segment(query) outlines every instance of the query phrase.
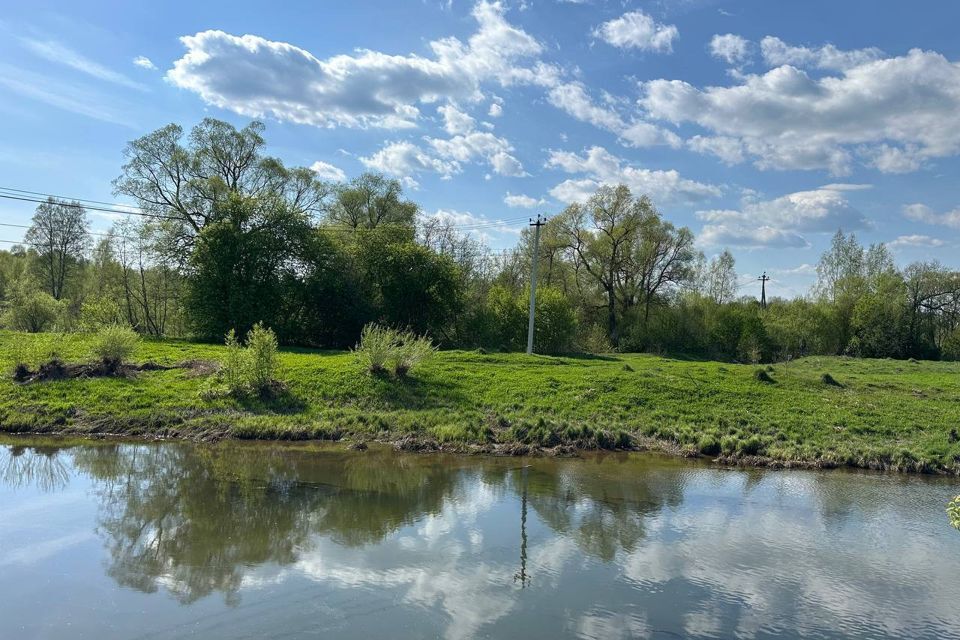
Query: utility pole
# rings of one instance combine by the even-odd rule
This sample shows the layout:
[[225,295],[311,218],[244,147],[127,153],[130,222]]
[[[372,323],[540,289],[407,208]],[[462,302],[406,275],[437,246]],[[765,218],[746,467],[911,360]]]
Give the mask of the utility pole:
[[535,227],[534,249],[532,258],[530,291],[529,314],[527,345],[526,354],[532,354],[533,349],[535,309],[536,294],[537,274],[539,258],[539,250],[540,228],[546,223],[547,219],[542,217],[538,214],[536,221],[530,220],[530,226]]
[[766,310],[766,299],[765,288],[766,282],[770,281],[770,279],[764,271],[762,276],[757,279],[762,282],[761,301],[761,308]]

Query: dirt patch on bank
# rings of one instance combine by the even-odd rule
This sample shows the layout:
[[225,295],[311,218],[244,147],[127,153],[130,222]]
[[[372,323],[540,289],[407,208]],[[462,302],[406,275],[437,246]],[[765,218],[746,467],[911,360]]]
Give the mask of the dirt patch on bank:
[[16,367],[13,378],[16,382],[23,384],[39,383],[80,378],[112,377],[117,378],[134,378],[141,372],[165,371],[177,369],[186,370],[190,376],[201,376],[210,375],[219,371],[219,364],[213,361],[201,360],[190,360],[174,365],[163,365],[150,361],[140,364],[101,362],[78,364],[67,364],[57,359],[41,364],[35,371],[22,364]]

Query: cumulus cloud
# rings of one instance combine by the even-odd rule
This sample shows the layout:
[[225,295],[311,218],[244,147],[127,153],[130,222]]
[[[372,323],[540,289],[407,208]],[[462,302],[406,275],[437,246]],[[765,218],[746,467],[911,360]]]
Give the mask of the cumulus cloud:
[[722,195],[719,187],[684,178],[675,170],[651,170],[628,165],[602,147],[593,146],[581,155],[564,151],[551,151],[546,166],[572,174],[581,174],[581,177],[566,180],[551,189],[550,194],[559,201],[567,203],[585,201],[602,185],[624,184],[636,194],[646,194],[656,201],[681,202],[698,202]]
[[318,160],[311,165],[310,169],[316,173],[319,178],[332,181],[340,182],[345,180],[346,176],[343,170],[333,165],[323,161]]
[[723,60],[728,64],[734,66],[739,66],[747,62],[750,57],[750,43],[747,39],[735,34],[730,33],[721,35],[719,34],[713,36],[709,44],[709,49],[712,56],[719,59]]
[[469,132],[474,128],[475,122],[473,118],[459,109],[451,103],[438,108],[438,112],[443,118],[445,131],[452,135],[463,134]]
[[[914,50],[903,56],[869,61],[845,69],[838,75],[815,78],[803,70],[786,64],[762,74],[745,75],[735,86],[698,88],[684,81],[661,79],[643,83],[640,104],[651,118],[678,123],[695,123],[714,136],[741,141],[746,157],[752,158],[761,169],[826,169],[837,176],[849,173],[855,158],[886,173],[915,170],[927,159],[950,156],[960,152],[960,63],[951,62],[938,53]],[[716,153],[716,145],[700,144],[704,152]],[[735,160],[738,156],[731,152],[726,159]]]
[[791,65],[797,67],[812,67],[826,70],[843,71],[880,59],[883,55],[882,50],[875,48],[868,48],[856,50],[840,50],[831,43],[817,48],[810,48],[802,46],[792,46],[780,39],[772,36],[767,36],[760,41],[761,54],[767,65],[774,67],[785,65]]
[[496,118],[501,116],[503,112],[502,105],[496,102],[490,104],[488,111],[488,116],[491,117]]
[[593,100],[584,84],[578,81],[559,83],[548,91],[548,99],[551,104],[577,119],[616,134],[622,143],[628,146],[639,148],[664,145],[676,148],[682,145],[682,140],[673,132],[651,123],[637,119],[627,122],[616,110],[605,104],[599,104]]
[[510,177],[522,177],[528,175],[520,161],[512,155],[514,149],[507,139],[486,131],[473,130],[474,120],[450,105],[439,109],[445,120],[445,127],[448,132],[461,132],[448,138],[423,137],[424,146],[408,141],[390,142],[369,157],[360,157],[361,162],[369,168],[403,179],[408,186],[417,186],[416,177],[422,173],[436,173],[445,178],[462,172],[464,164],[481,162],[486,164],[498,175]]
[[624,14],[617,18],[604,23],[594,29],[593,35],[618,48],[665,53],[672,52],[673,41],[679,37],[677,26],[658,23],[651,17],[641,11],[632,11]]
[[934,248],[943,246],[945,243],[943,240],[926,235],[913,234],[911,235],[901,235],[894,240],[888,243],[888,246],[894,249],[913,247],[919,247]]
[[938,213],[930,207],[923,204],[917,203],[903,206],[903,212],[905,217],[911,220],[928,224],[946,226],[960,230],[960,207],[954,209],[945,213]]
[[816,233],[833,233],[838,229],[855,230],[867,227],[867,221],[863,214],[851,205],[843,194],[845,189],[833,189],[824,187],[816,190],[796,192],[771,200],[746,199],[739,210],[705,210],[696,212],[697,217],[705,222],[698,240],[705,246],[765,247],[773,248],[806,247],[810,244],[803,234]]
[[141,55],[134,58],[131,62],[136,66],[150,70],[156,70],[157,68],[155,64],[147,57]]
[[508,191],[503,200],[507,206],[517,208],[534,208],[546,204],[545,199],[537,199],[524,194],[512,194]]
[[368,168],[391,176],[401,178],[406,186],[415,189],[418,185],[415,176],[423,172],[430,172],[448,176],[460,170],[456,162],[445,161],[428,153],[418,146],[408,141],[398,141],[389,143],[368,157],[361,157],[360,161]]
[[705,136],[697,135],[687,140],[687,146],[692,150],[699,153],[714,155],[727,165],[734,165],[743,162],[745,158],[745,151],[743,142],[738,138],[723,136]]
[[489,81],[502,85],[545,82],[552,76],[549,69],[537,68],[534,59],[543,48],[531,35],[507,22],[500,3],[480,1],[471,12],[479,27],[466,43],[452,36],[430,42],[431,56],[387,54],[366,49],[321,60],[297,46],[252,35],[239,36],[213,29],[180,38],[187,51],[166,74],[175,86],[197,93],[205,102],[250,117],[272,117],[280,120],[319,126],[374,127],[397,128],[414,126],[421,114],[420,107],[444,99],[476,100],[482,98],[481,85]]

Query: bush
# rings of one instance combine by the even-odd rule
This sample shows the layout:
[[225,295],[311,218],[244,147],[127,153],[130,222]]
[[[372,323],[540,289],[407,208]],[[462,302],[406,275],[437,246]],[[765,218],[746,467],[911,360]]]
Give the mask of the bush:
[[950,520],[951,525],[960,530],[960,496],[958,496],[947,505],[946,511]]
[[247,336],[247,363],[249,384],[254,390],[262,393],[270,388],[275,379],[278,366],[277,353],[278,344],[276,335],[271,329],[263,327],[261,323],[256,323]]
[[354,349],[355,358],[372,374],[384,374],[389,366],[398,377],[403,377],[419,364],[432,356],[435,349],[428,337],[417,335],[411,331],[402,332],[370,322],[362,331],[361,339]]
[[387,365],[397,348],[398,335],[396,331],[370,322],[362,329],[360,342],[354,348],[355,357],[371,374],[379,374],[385,372]]
[[821,382],[826,385],[830,386],[839,387],[844,386],[836,380],[830,373],[823,373],[821,377]]
[[775,381],[766,370],[762,369],[757,369],[754,373],[754,378],[759,382],[768,384],[775,383]]
[[220,377],[230,393],[235,395],[245,392],[247,385],[247,378],[246,357],[242,346],[236,337],[235,331],[231,329],[225,336],[226,356],[221,364]]
[[269,391],[275,382],[278,368],[277,348],[278,342],[275,333],[258,322],[247,334],[245,347],[240,343],[232,329],[225,336],[226,356],[221,364],[220,378],[229,393],[236,396],[252,391],[262,395]]
[[32,333],[41,333],[54,327],[62,312],[64,305],[45,292],[37,291],[24,295],[19,295],[14,298],[4,319],[7,326],[12,329]]
[[127,326],[119,325],[111,325],[102,328],[95,335],[92,350],[94,357],[111,370],[115,370],[132,356],[140,342],[140,336]]
[[395,374],[399,377],[403,377],[419,364],[429,359],[434,354],[435,349],[430,340],[424,336],[418,336],[410,331],[398,334],[394,350],[389,359]]

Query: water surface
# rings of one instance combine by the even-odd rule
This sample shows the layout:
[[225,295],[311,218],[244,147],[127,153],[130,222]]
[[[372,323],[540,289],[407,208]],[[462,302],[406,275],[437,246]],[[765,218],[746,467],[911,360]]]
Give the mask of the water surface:
[[947,525],[943,506],[960,488],[953,479],[840,472],[732,470],[651,455],[598,455],[580,459],[499,459],[398,454],[387,450],[356,452],[313,446],[150,444],[87,444],[0,440],[0,638],[291,638],[309,635],[342,638],[896,638],[960,638],[960,534]]

